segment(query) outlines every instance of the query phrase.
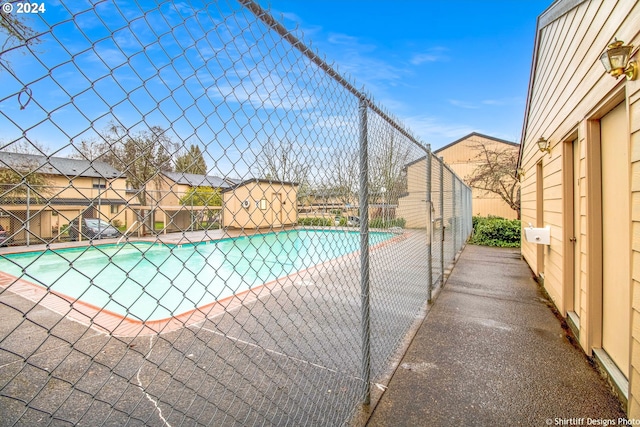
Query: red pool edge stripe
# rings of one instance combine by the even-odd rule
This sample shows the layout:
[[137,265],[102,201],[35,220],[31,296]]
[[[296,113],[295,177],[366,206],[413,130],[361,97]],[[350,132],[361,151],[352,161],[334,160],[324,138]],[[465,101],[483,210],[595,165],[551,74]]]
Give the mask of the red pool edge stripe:
[[[33,302],[62,316],[90,327],[99,332],[119,337],[129,337],[146,336],[172,332],[180,329],[189,327],[243,305],[258,300],[266,288],[266,295],[294,284],[295,279],[314,272],[322,267],[350,257],[355,257],[361,251],[355,251],[262,284],[171,317],[156,320],[144,321],[133,319],[103,308],[93,305],[0,271],[0,287]],[[370,251],[378,249],[405,238],[407,233],[403,233],[370,247]],[[255,294],[254,298],[247,299],[248,294]]]

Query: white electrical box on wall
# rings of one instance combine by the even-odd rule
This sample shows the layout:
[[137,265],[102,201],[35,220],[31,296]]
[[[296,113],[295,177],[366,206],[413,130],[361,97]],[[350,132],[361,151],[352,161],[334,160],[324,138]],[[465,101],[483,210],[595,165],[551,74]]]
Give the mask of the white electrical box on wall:
[[537,228],[529,227],[524,229],[525,233],[525,237],[526,241],[533,243],[539,244],[550,245],[550,227],[548,226],[544,228]]

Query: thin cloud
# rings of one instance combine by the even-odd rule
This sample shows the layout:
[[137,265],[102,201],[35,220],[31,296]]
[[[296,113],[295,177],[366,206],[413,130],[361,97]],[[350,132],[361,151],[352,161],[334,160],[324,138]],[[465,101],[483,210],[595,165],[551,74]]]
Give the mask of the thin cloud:
[[409,61],[413,65],[420,65],[424,63],[435,62],[439,62],[448,61],[449,59],[444,53],[448,50],[443,47],[434,47],[424,52],[414,53]]
[[436,55],[428,54],[416,54],[411,58],[410,63],[414,65],[419,65],[423,63],[430,62],[435,62],[439,61],[440,58]]
[[463,123],[447,123],[444,119],[427,116],[414,116],[404,119],[405,124],[423,140],[428,143],[435,141],[448,141],[439,145],[442,145],[451,142],[477,130],[471,126]]
[[454,99],[449,99],[448,102],[452,105],[460,108],[469,109],[478,109],[481,108],[477,105],[467,101],[458,100]]
[[491,99],[483,100],[481,104],[494,106],[517,105],[524,104],[524,100],[520,97],[507,97],[509,98],[493,99]]
[[270,9],[270,13],[285,25],[286,28],[295,36],[301,39],[306,43],[309,41],[310,37],[316,35],[314,34],[322,33],[323,27],[319,25],[313,25],[305,23],[301,17],[295,13],[291,12],[285,12],[274,9]]
[[355,51],[359,53],[367,52],[371,52],[376,50],[376,46],[372,44],[361,43],[358,38],[344,34],[338,33],[330,33],[328,37],[327,41],[332,44],[341,46],[341,48],[346,49],[350,51]]

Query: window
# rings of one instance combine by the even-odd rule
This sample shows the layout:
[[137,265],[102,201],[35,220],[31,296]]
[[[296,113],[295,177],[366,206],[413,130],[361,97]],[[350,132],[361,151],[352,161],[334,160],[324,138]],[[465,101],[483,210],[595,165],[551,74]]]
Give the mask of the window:
[[111,204],[110,209],[111,214],[117,214],[119,211],[119,205],[112,205]]
[[93,178],[93,188],[96,189],[105,189],[106,187],[106,180],[102,178]]

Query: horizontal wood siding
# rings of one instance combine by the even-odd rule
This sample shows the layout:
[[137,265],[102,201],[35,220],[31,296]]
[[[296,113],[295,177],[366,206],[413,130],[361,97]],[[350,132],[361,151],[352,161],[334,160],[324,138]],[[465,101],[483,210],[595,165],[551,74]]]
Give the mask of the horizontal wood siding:
[[[433,154],[442,158],[458,176],[466,182],[473,174],[479,164],[477,145],[479,143],[484,144],[491,149],[506,150],[511,150],[516,154],[519,148],[517,145],[512,145],[476,134],[472,134],[467,138],[463,139],[458,142],[436,152]],[[472,189],[472,214],[478,216],[496,216],[511,219],[517,219],[517,213],[505,202],[498,195],[477,189]]]
[[637,80],[627,85],[627,98],[629,103],[628,108],[630,118],[629,123],[631,135],[630,139],[631,145],[630,149],[632,166],[631,191],[631,203],[632,209],[631,214],[633,225],[632,252],[632,323],[631,328],[632,332],[631,355],[630,384],[629,413],[632,418],[640,418],[640,85]]
[[[589,252],[601,237],[593,235],[594,221],[599,221],[598,214],[593,209],[594,194],[589,194],[588,188],[600,188],[598,182],[588,182],[594,167],[600,167],[594,161],[593,143],[600,144],[599,137],[594,136],[588,120],[598,120],[618,95],[626,100],[630,131],[631,174],[630,178],[633,233],[629,254],[632,258],[632,290],[629,306],[620,309],[632,310],[631,323],[631,360],[628,411],[630,418],[640,418],[640,142],[640,79],[633,81],[617,80],[607,75],[599,59],[606,46],[615,38],[636,46],[640,45],[640,3],[636,0],[600,1],[594,0],[583,2],[555,19],[549,19],[543,14],[539,22],[549,23],[538,29],[537,42],[529,94],[520,165],[524,170],[521,186],[522,207],[521,211],[523,227],[539,224],[536,215],[536,164],[543,162],[543,225],[551,227],[551,245],[544,248],[542,264],[538,260],[539,253],[535,244],[523,242],[522,255],[534,271],[543,264],[544,285],[560,312],[565,313],[565,307],[570,305],[564,269],[568,264],[564,258],[570,248],[564,228],[570,221],[565,216],[563,199],[568,194],[566,185],[573,184],[561,173],[565,164],[563,144],[568,143],[577,135],[579,161],[577,170],[580,211],[579,222],[574,229],[579,247],[580,271],[576,273],[579,281],[580,317],[580,343],[588,354],[600,344],[595,336],[599,333],[592,320],[601,314],[594,312],[594,298],[602,298],[594,295],[593,286],[598,279],[594,277],[594,255]],[[536,142],[540,136],[549,139],[552,150],[550,155],[539,151]],[[636,54],[635,59],[640,61],[640,54]]]

